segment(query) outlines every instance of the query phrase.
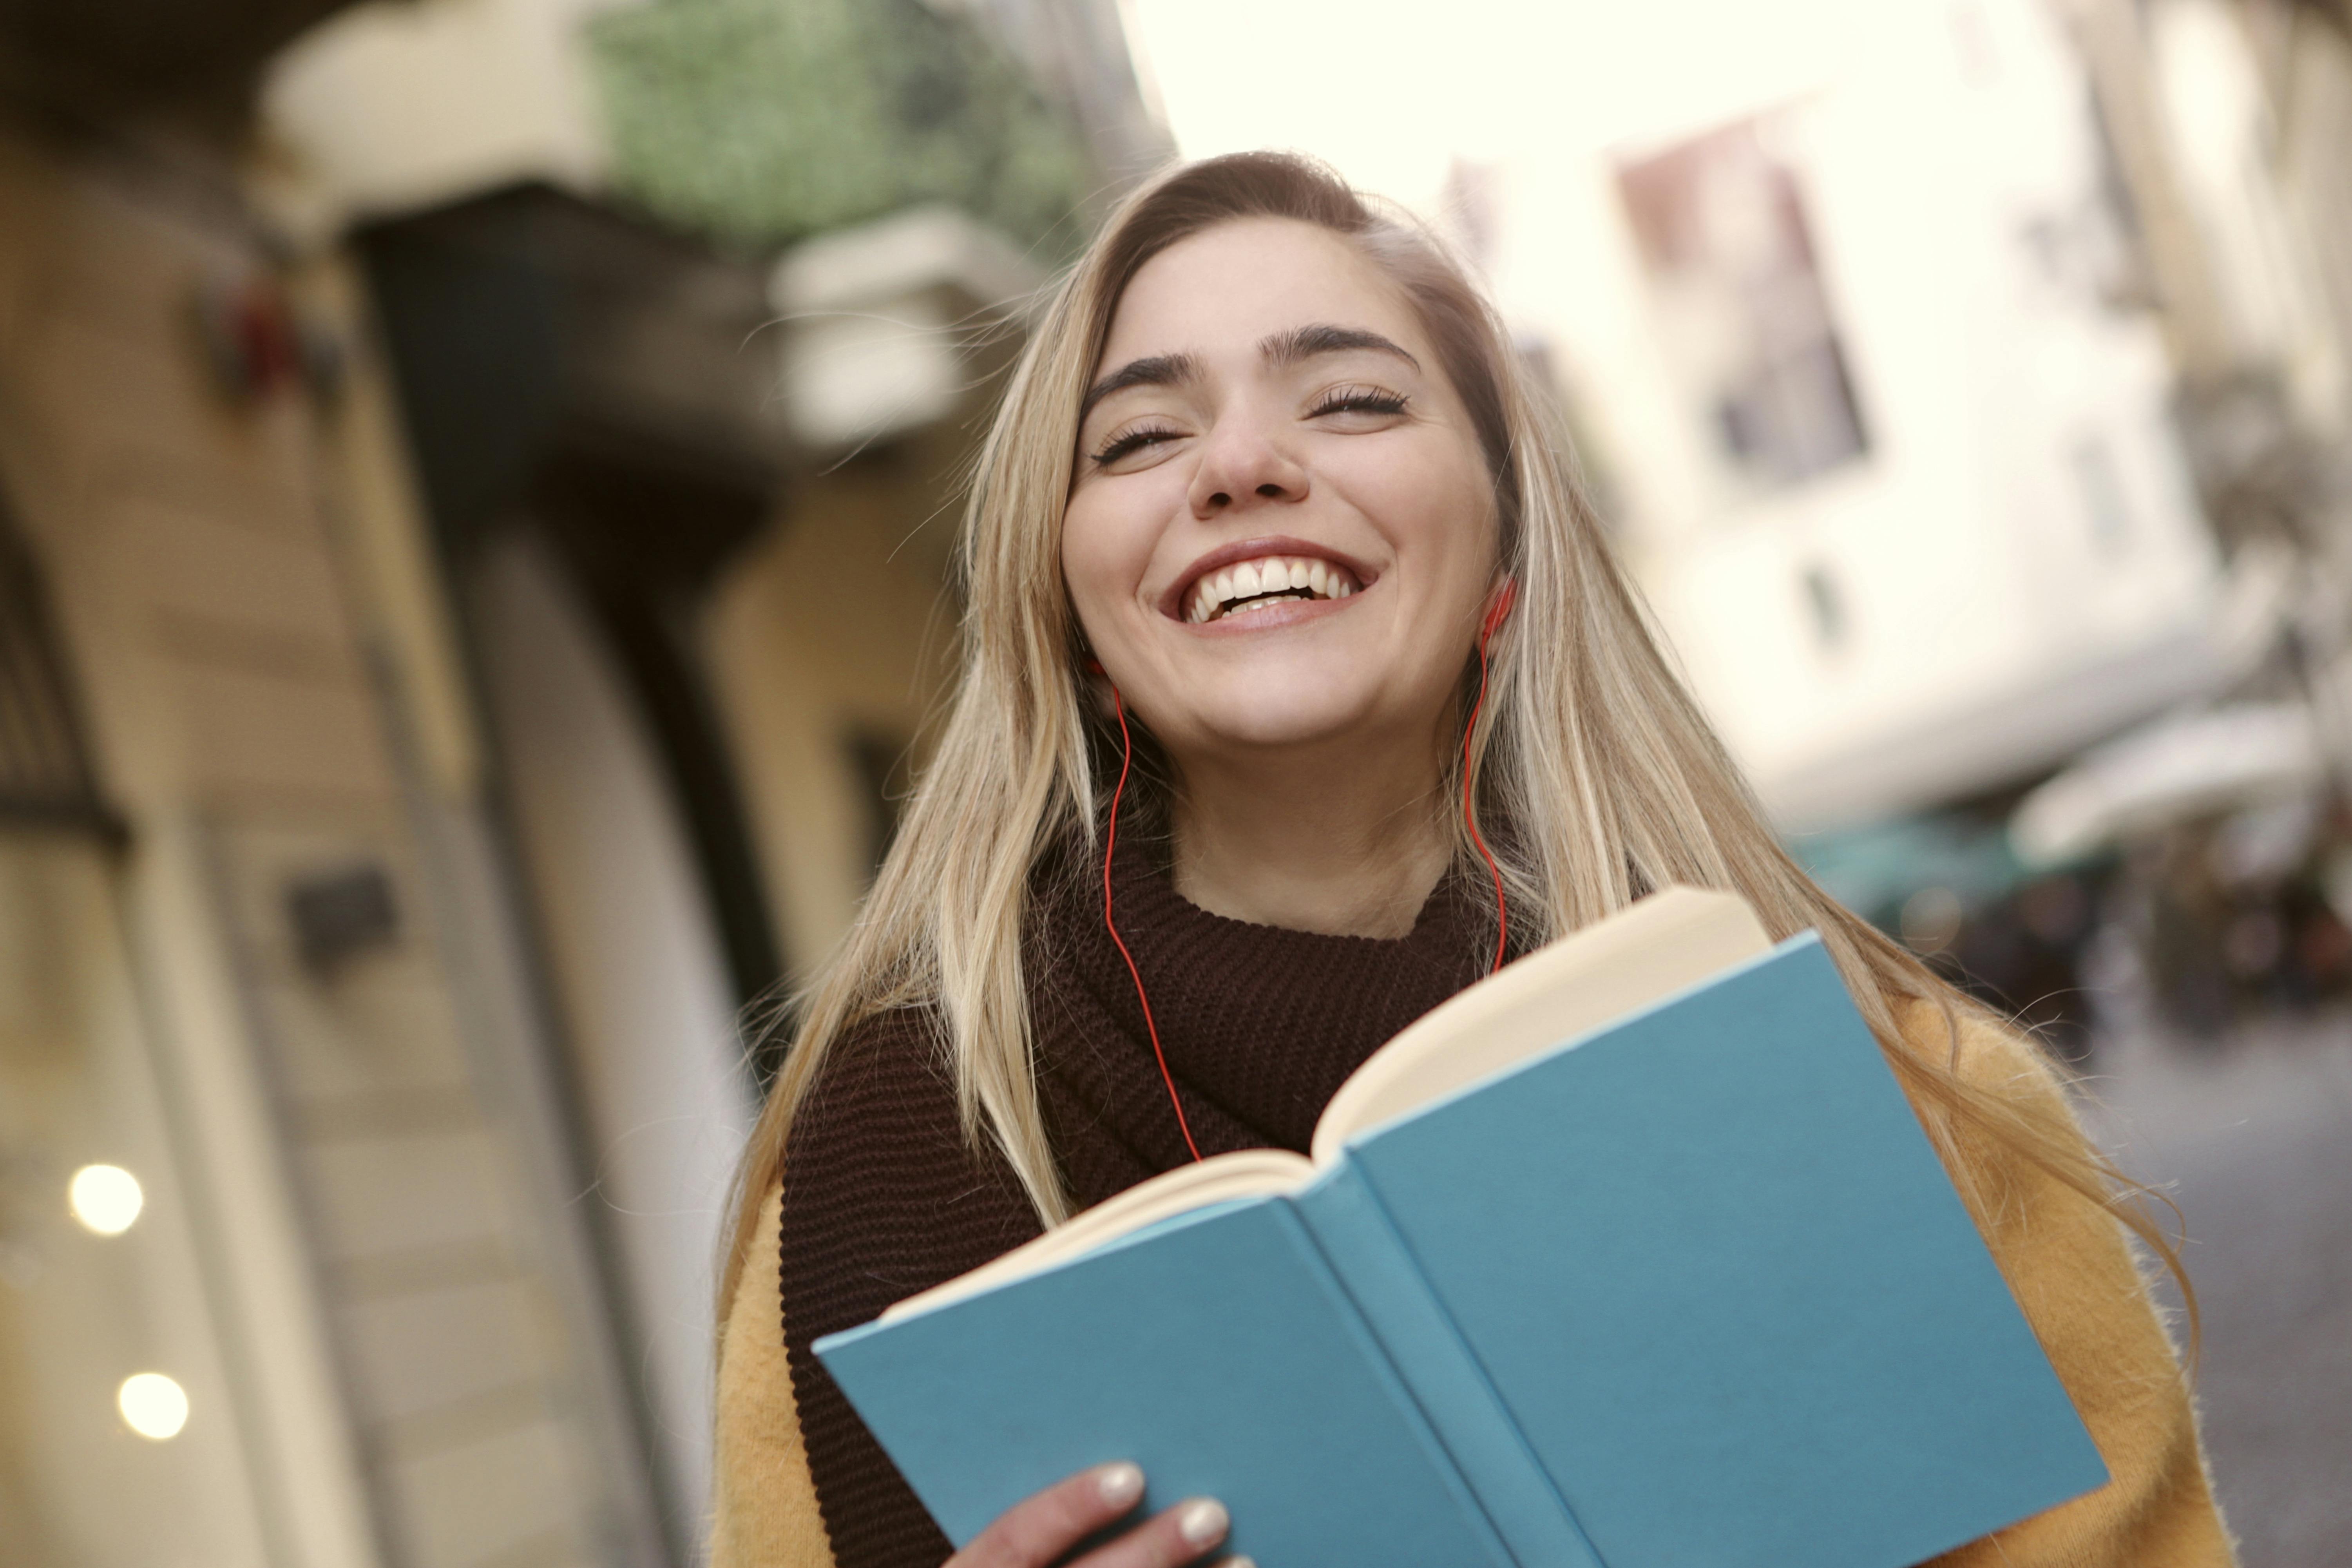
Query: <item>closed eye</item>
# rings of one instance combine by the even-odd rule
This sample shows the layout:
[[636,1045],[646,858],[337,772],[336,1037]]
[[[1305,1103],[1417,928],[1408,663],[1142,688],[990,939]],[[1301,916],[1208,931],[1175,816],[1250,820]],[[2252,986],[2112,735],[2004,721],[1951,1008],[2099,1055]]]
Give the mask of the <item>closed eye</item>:
[[1115,436],[1093,455],[1092,460],[1098,467],[1108,467],[1126,457],[1154,445],[1179,437],[1182,432],[1165,426],[1147,426],[1129,429]]
[[1309,411],[1309,417],[1319,417],[1336,414],[1357,413],[1382,416],[1397,416],[1406,411],[1410,400],[1404,395],[1371,386],[1343,386],[1328,392]]

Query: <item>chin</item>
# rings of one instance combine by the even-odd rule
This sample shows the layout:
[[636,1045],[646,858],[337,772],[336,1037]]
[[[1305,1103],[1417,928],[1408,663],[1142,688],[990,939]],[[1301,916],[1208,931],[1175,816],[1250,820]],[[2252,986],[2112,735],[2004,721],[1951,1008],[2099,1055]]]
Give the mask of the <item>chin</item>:
[[1241,679],[1227,679],[1207,683],[1206,700],[1191,702],[1191,727],[1206,747],[1258,750],[1314,746],[1381,726],[1377,687],[1358,676],[1341,682],[1318,672],[1265,669]]

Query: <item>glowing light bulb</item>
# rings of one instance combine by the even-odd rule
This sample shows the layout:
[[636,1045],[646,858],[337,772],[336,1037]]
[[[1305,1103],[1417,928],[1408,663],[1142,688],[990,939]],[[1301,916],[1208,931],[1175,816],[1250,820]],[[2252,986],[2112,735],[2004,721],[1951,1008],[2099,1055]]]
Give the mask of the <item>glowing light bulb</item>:
[[191,1409],[186,1394],[174,1379],[158,1373],[142,1373],[126,1379],[118,1392],[118,1406],[125,1422],[139,1435],[158,1442],[176,1436],[185,1425]]
[[68,1183],[68,1203],[74,1216],[90,1231],[104,1236],[120,1235],[133,1224],[143,1208],[143,1192],[138,1180],[127,1170],[110,1164],[91,1164],[79,1169]]

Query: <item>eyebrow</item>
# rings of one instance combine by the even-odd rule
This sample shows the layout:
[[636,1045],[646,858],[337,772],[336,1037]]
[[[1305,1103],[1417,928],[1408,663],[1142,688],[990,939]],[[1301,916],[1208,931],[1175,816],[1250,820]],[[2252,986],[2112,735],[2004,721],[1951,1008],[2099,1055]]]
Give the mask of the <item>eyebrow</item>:
[[1360,351],[1381,352],[1400,358],[1417,371],[1421,368],[1417,359],[1398,344],[1381,334],[1361,329],[1318,323],[1299,327],[1262,339],[1258,349],[1269,365],[1287,367],[1323,354]]
[[1188,353],[1140,357],[1097,381],[1087,393],[1080,410],[1081,422],[1099,401],[1121,390],[1146,385],[1177,385],[1199,378],[1202,367],[1197,358]]
[[[1364,351],[1386,353],[1420,370],[1418,359],[1390,339],[1366,330],[1318,322],[1266,336],[1257,345],[1262,358],[1271,366],[1286,368],[1324,354]],[[1098,402],[1118,392],[1141,385],[1173,386],[1200,378],[1202,363],[1193,354],[1179,353],[1139,358],[1099,380],[1087,392],[1080,408],[1081,422]]]

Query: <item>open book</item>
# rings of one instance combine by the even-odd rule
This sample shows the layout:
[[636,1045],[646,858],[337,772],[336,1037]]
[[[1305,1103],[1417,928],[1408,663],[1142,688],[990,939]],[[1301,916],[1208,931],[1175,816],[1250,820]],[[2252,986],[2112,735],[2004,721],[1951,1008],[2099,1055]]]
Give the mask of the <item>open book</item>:
[[1267,1568],[1808,1564],[1814,1568],[1901,1568],[2103,1483],[2105,1470],[1816,937],[1775,946],[1736,897],[1675,888],[1528,956],[1437,1008],[1373,1054],[1329,1102],[1307,1158],[1279,1150],[1224,1154],[1149,1181],[971,1273],[896,1305],[876,1323],[819,1341],[815,1351],[950,1536],[961,1544],[1012,1502],[1087,1464],[1129,1458],[1144,1466],[1155,1503],[1205,1491],[1233,1510],[1232,1548]]

